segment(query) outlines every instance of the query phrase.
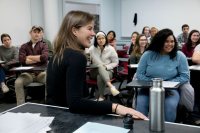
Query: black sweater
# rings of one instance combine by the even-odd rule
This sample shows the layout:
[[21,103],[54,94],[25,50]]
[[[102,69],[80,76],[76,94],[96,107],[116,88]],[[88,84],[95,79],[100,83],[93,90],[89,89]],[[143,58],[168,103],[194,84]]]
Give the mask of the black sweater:
[[98,102],[90,100],[83,98],[86,87],[85,88],[86,80],[86,63],[87,61],[85,55],[84,55],[80,52],[70,49],[66,49],[64,52],[62,61],[61,61],[58,66],[57,59],[53,64],[53,57],[49,62],[47,72],[47,104],[55,105],[60,106],[69,107],[70,111],[76,113],[100,114],[103,114],[112,113],[112,103],[107,101],[102,102]]

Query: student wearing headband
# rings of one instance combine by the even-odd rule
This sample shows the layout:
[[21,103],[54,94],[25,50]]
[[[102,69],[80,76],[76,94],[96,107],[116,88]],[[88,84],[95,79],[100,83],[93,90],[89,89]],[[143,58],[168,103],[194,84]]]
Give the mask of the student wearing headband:
[[112,95],[115,96],[119,94],[119,91],[112,85],[111,81],[110,81],[113,76],[113,69],[117,66],[119,62],[118,60],[118,56],[115,50],[112,46],[108,45],[107,40],[106,34],[103,32],[101,31],[97,33],[95,39],[94,46],[91,46],[89,50],[92,63],[94,65],[98,66],[98,68],[94,69],[91,70],[91,78],[97,79],[97,84],[100,96],[99,97],[98,101],[104,100],[104,92],[107,85]]

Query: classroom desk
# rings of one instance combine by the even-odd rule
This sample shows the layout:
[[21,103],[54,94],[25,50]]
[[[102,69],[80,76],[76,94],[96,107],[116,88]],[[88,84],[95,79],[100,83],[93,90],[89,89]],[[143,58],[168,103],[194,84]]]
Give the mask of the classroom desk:
[[[35,66],[23,66],[23,67],[15,67],[11,69],[9,71],[14,71],[14,72],[34,72],[34,71],[45,71],[47,69],[47,66],[36,66],[36,67]],[[29,69],[28,67],[30,67]],[[28,69],[27,68],[28,68]]]
[[14,67],[9,70],[9,71],[14,72],[16,73],[17,77],[22,73],[25,72],[33,72],[31,73],[36,72],[41,72],[47,70],[47,66],[21,66],[19,67]]
[[129,58],[119,58],[118,57],[119,61],[124,62],[128,62]]
[[[127,87],[144,88],[150,89],[148,88],[152,87],[153,83],[152,81],[137,80],[132,80],[131,82],[127,84]],[[174,89],[178,88],[180,83],[178,82],[163,81],[163,87],[169,89]]]
[[139,64],[129,64],[128,67],[128,74],[127,83],[131,82],[134,76],[134,75],[136,72],[138,65]]
[[200,95],[200,84],[199,80],[200,70],[200,65],[193,65],[189,67],[190,71],[190,82],[194,89],[195,95],[195,106],[197,106],[199,113],[200,111],[200,97],[199,99]]
[[[2,113],[8,112],[12,112],[19,113],[17,112],[25,113],[29,112],[30,113],[41,113],[42,116],[52,116],[56,118],[53,121],[50,126],[52,130],[48,133],[70,133],[76,130],[84,124],[89,121],[90,122],[94,122],[111,125],[121,127],[123,127],[123,118],[118,116],[110,115],[96,115],[76,114],[71,114],[67,108],[52,106],[42,104],[30,103],[26,103],[22,105],[17,107],[16,107]],[[200,131],[200,127],[187,125],[182,124],[172,123],[166,122],[165,127],[165,133],[174,133],[172,132],[181,133],[199,133]],[[135,122],[133,128],[129,133],[150,133],[149,128],[149,121],[135,120]]]
[[1,60],[0,59],[0,64],[4,64],[6,62]]

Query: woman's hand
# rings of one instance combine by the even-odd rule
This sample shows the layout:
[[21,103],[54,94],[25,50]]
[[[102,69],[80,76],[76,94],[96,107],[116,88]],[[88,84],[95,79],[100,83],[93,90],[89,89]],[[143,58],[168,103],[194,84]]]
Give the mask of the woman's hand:
[[117,104],[113,104],[113,107],[112,108],[114,113],[124,116],[127,114],[129,114],[133,116],[133,118],[137,119],[148,120],[148,118],[146,116],[139,112],[131,108],[126,107],[118,104],[118,107]]

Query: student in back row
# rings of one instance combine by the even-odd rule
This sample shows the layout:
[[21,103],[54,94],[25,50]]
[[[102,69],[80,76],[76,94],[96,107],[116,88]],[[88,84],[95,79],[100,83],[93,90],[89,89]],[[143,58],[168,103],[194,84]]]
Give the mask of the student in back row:
[[138,64],[140,59],[140,58],[145,51],[148,46],[148,41],[145,35],[143,34],[142,34],[138,36],[136,40],[134,48],[130,56],[130,64]]
[[4,81],[5,79],[5,75],[8,74],[9,74],[9,69],[17,64],[18,60],[18,51],[16,47],[12,45],[12,43],[11,38],[9,34],[8,34],[5,33],[1,35],[1,39],[2,45],[0,47],[0,59],[1,61],[5,61],[5,63],[1,64],[0,69],[1,76],[0,80],[2,91],[5,93],[9,91],[9,89],[6,85]]
[[182,33],[177,36],[178,48],[181,49],[182,49],[183,45],[187,42],[189,34],[189,25],[188,24],[184,24],[183,26],[182,24]]
[[[47,65],[48,57],[48,45],[45,43],[41,41],[40,36],[41,28],[37,26],[33,26],[30,31],[31,40],[28,42],[22,45],[19,50],[19,59],[20,63],[24,66],[45,66]],[[17,104],[18,105],[25,103],[25,97],[24,86],[25,86],[34,81],[35,81],[46,84],[46,72],[31,72],[33,73],[28,72],[24,72],[16,79],[15,84],[15,90],[16,94]]]
[[115,50],[117,50],[116,41],[116,33],[115,32],[111,30],[111,32],[110,30],[107,34],[107,40],[108,44],[109,44],[113,47],[114,47]]
[[96,114],[100,114],[115,113],[121,115],[126,115],[127,113],[131,114],[134,118],[141,119],[148,119],[144,115],[138,112],[133,109],[114,103],[107,101],[94,101],[84,98],[85,94],[86,86],[86,66],[87,60],[85,55],[84,50],[90,46],[91,40],[95,35],[94,30],[94,20],[93,15],[85,12],[79,11],[70,11],[64,18],[55,40],[54,45],[54,55],[50,60],[48,65],[47,74],[47,103],[53,105],[69,107],[70,112],[77,113]]
[[186,56],[187,57],[189,58],[192,57],[195,47],[200,43],[200,32],[197,30],[192,30],[189,34],[187,41],[182,47],[182,51]]

